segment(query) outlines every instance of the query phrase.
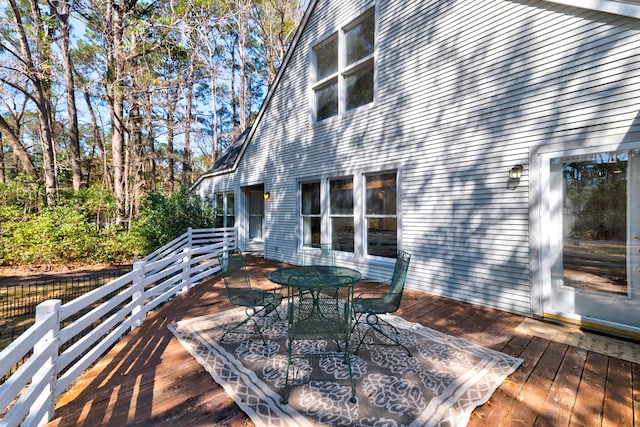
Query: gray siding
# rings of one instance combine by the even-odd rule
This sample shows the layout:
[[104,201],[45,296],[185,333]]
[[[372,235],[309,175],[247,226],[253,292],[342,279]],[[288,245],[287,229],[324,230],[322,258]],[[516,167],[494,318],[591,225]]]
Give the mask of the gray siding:
[[[298,262],[299,229],[297,184],[300,179],[400,168],[402,195],[402,248],[413,254],[407,287],[518,313],[530,315],[532,283],[529,212],[536,208],[537,188],[529,188],[529,160],[536,147],[549,144],[593,144],[638,138],[638,91],[640,87],[640,26],[638,20],[541,1],[467,1],[378,0],[376,106],[313,125],[309,109],[310,45],[363,11],[370,1],[319,1],[299,44],[232,180],[235,186],[263,183],[272,196],[266,208],[266,258]],[[373,278],[386,278],[390,268],[356,259],[351,263]],[[508,170],[516,164],[525,164],[525,174],[516,189],[508,188]],[[215,178],[215,187],[230,184],[229,178]]]

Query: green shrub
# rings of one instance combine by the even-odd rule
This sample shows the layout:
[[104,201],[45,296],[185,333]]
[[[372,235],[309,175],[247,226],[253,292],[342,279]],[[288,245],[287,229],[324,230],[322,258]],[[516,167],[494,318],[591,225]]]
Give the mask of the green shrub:
[[141,211],[127,232],[110,225],[114,208],[113,199],[100,188],[90,188],[72,196],[59,200],[56,206],[42,209],[37,213],[31,212],[19,200],[27,200],[12,190],[0,187],[0,197],[6,197],[8,203],[0,203],[0,265],[56,264],[73,262],[82,263],[105,263],[130,262],[133,257],[148,254],[186,232],[189,227],[198,228],[213,227],[214,215],[212,210],[203,208],[198,198],[191,197],[185,190],[168,196],[160,193],[151,193],[144,199]]
[[185,233],[189,227],[196,228],[206,228],[214,226],[215,215],[211,209],[203,208],[199,198],[192,196],[185,190],[169,195],[158,193],[151,193],[144,199],[140,213],[132,226],[132,232],[140,237],[142,248],[145,254],[150,253]]

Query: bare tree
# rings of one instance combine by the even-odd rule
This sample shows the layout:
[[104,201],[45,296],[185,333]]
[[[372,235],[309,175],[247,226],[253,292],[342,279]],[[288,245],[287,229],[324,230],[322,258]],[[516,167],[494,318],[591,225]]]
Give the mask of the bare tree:
[[72,181],[73,190],[77,192],[81,189],[82,183],[82,174],[80,144],[80,139],[78,125],[78,117],[75,99],[75,88],[73,70],[73,66],[69,48],[70,44],[70,30],[69,19],[71,11],[70,6],[70,0],[52,0],[52,8],[55,12],[58,20],[60,35],[61,58],[65,83],[65,91],[67,102],[67,110],[69,121],[69,128],[71,159]]
[[[42,15],[38,3],[34,0],[30,0],[32,23],[35,29],[36,38],[35,43],[38,62],[32,51],[23,20],[22,12],[14,0],[9,0],[14,19],[15,29],[17,36],[16,47],[17,51],[11,50],[16,62],[16,68],[26,79],[22,86],[12,82],[4,81],[8,84],[19,90],[36,105],[39,120],[40,140],[43,156],[43,169],[46,200],[47,204],[52,204],[57,192],[57,180],[55,166],[53,135],[53,124],[51,96],[51,28],[46,26],[42,19]],[[29,86],[23,85],[28,82]]]

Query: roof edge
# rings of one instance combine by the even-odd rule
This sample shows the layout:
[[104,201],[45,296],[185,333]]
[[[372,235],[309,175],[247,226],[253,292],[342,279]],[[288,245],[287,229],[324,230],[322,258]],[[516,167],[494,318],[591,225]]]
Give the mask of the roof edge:
[[640,19],[640,3],[637,4],[624,1],[614,0],[545,0],[545,1],[584,9],[588,9],[603,12]]
[[270,86],[266,96],[259,111],[255,121],[251,124],[251,129],[241,150],[233,166],[228,173],[235,172],[248,146],[251,142],[254,134],[270,102],[295,51],[300,41],[303,32],[317,3],[317,0],[311,0],[311,1],[302,19],[291,44],[288,49],[282,64],[278,71],[276,77]]
[[312,13],[316,6],[318,0],[311,0],[297,29],[293,40],[288,49],[282,64],[279,69],[274,80],[271,84],[254,122],[251,124],[249,133],[232,167],[223,171],[207,173],[200,175],[196,181],[190,187],[191,192],[206,178],[233,173],[237,170],[239,163],[243,157],[248,145],[250,144],[254,134],[277,88],[298,44],[299,44],[302,34],[309,20]]

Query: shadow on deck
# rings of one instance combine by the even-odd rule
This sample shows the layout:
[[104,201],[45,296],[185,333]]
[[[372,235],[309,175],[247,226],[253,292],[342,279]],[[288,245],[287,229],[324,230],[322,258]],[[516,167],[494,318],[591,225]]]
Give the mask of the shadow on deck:
[[[640,398],[639,389],[633,386],[640,374],[640,365],[519,333],[515,329],[524,320],[521,316],[458,302],[424,293],[406,290],[399,314],[408,320],[525,359],[524,364],[499,387],[488,402],[475,410],[470,421],[470,426],[525,425],[565,426],[570,425],[605,425],[630,426],[640,424],[640,417],[634,410]],[[227,300],[224,287],[218,275],[166,304],[148,316],[143,325],[122,339],[94,366],[83,374],[57,401],[55,416],[49,426],[94,426],[98,425],[129,426],[218,426],[245,426],[253,424],[224,391],[173,336],[167,327],[169,323],[232,308]],[[258,287],[274,287],[266,278],[269,272],[285,265],[247,255],[247,266]],[[355,290],[376,287],[380,284],[360,282]]]

